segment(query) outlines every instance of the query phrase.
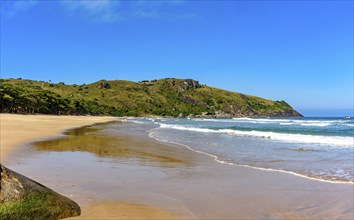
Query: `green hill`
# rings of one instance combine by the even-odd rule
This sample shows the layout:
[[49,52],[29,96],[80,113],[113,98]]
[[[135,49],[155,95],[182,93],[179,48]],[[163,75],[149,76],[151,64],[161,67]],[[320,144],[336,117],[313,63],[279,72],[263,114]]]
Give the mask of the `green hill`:
[[199,82],[191,79],[177,79],[167,78],[158,80],[135,82],[119,80],[110,81],[102,80],[91,84],[75,85],[66,85],[62,83],[55,84],[50,82],[26,80],[20,79],[0,79],[0,112],[5,113],[20,113],[65,114],[82,115],[86,114],[97,115],[130,116],[150,116],[154,115],[163,116],[171,116],[176,117],[180,116],[213,117],[303,117],[284,101],[273,101],[257,97],[219,89],[199,84]]

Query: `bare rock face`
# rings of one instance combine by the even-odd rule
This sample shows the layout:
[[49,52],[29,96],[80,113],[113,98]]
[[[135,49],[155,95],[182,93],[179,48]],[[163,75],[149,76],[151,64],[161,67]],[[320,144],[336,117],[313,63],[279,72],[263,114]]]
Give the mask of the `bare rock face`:
[[104,81],[103,81],[99,83],[98,88],[101,89],[110,89],[111,87],[109,83]]
[[184,90],[185,91],[191,88],[199,88],[200,86],[199,82],[192,79],[186,79],[180,82],[181,86]]
[[57,219],[75,216],[82,214],[78,204],[70,199],[59,194],[37,182],[6,168],[0,164],[1,179],[0,192],[0,219]]

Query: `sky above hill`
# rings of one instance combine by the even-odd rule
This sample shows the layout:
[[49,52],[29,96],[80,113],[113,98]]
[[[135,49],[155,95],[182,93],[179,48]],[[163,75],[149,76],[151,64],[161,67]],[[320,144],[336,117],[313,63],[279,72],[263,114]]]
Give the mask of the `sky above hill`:
[[90,83],[102,79],[122,79],[136,81],[164,78],[192,78],[210,86],[276,100],[285,100],[295,108],[307,116],[334,116],[353,115],[353,1],[185,1],[181,0],[169,1],[91,1],[1,1],[1,78],[22,78],[74,84]]

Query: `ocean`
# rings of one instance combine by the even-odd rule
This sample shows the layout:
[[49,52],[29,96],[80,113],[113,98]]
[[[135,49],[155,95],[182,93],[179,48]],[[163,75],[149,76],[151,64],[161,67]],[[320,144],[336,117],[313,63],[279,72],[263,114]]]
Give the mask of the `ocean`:
[[216,162],[232,166],[246,166],[258,169],[290,173],[296,175],[323,181],[354,183],[354,120],[341,118],[306,118],[237,118],[225,119],[187,118],[131,118],[127,120],[136,123],[144,123],[148,128],[149,136],[159,141],[177,144],[192,151],[213,157]]

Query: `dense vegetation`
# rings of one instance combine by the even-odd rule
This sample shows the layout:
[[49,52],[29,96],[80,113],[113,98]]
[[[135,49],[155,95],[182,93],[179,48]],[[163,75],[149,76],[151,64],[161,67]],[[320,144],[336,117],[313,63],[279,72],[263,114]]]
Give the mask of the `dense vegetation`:
[[284,101],[273,101],[261,98],[223,90],[201,85],[196,81],[189,79],[184,80],[167,78],[169,79],[165,79],[148,81],[134,82],[118,80],[114,81],[108,81],[102,80],[91,84],[75,85],[66,85],[62,82],[56,84],[49,82],[15,79],[0,79],[0,112],[7,113],[26,113],[33,114],[37,113],[48,114],[82,115],[86,114],[97,115],[130,116],[145,116],[154,115],[175,117],[180,116],[228,117],[240,117],[244,116],[251,117],[277,117],[302,116]]

